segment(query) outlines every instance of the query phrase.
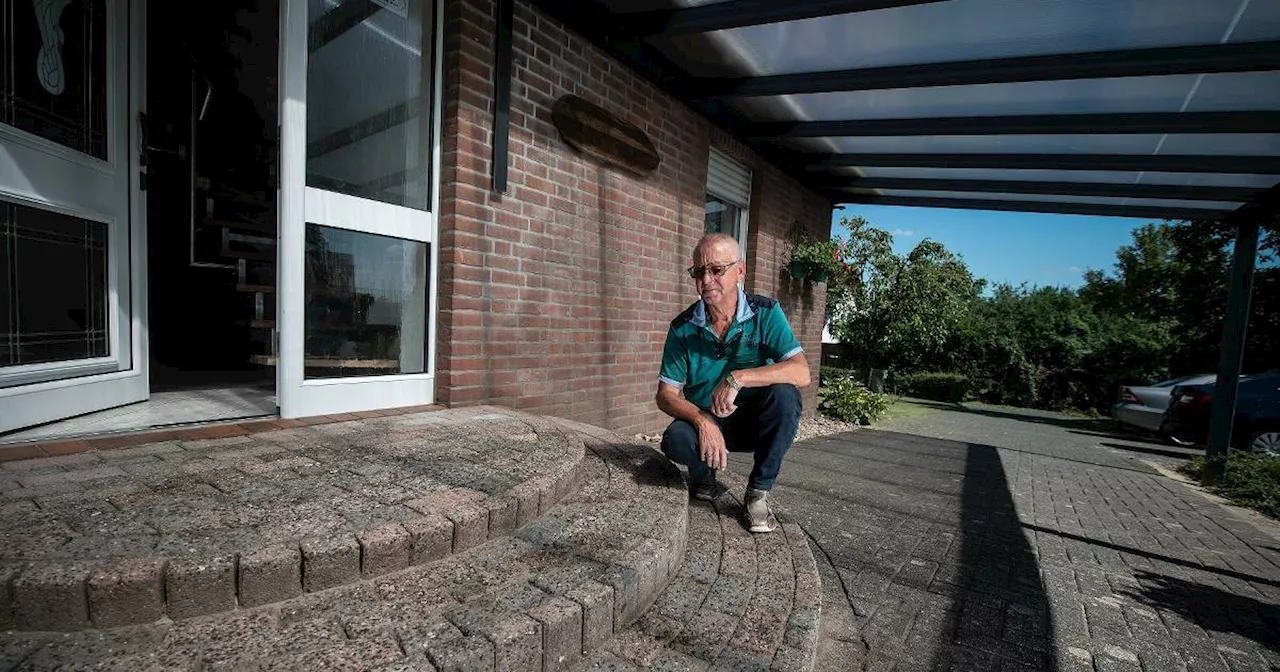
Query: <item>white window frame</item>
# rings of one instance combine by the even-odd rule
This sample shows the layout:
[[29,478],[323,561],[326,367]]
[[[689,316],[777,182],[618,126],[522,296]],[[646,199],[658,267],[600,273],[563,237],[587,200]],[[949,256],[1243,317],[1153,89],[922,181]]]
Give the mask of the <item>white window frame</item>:
[[736,225],[736,237],[740,247],[742,260],[746,261],[748,246],[749,213],[751,194],[752,171],[741,163],[734,160],[724,153],[714,148],[710,148],[708,163],[706,193],[711,196],[737,207],[740,213]]
[[[278,405],[282,419],[430,404],[435,400],[439,281],[438,215],[440,208],[441,145],[443,114],[444,7],[447,0],[434,0],[432,34],[424,37],[423,49],[432,49],[431,119],[432,135],[429,157],[432,166],[430,210],[419,210],[334,192],[306,185],[307,0],[281,0],[281,174],[277,288],[277,319],[279,339],[277,366]],[[301,301],[305,288],[303,269],[306,223],[428,243],[426,360],[423,373],[309,379],[305,375],[305,319]]]
[[12,366],[0,372],[0,433],[143,400],[148,396],[145,198],[141,188],[139,143],[133,121],[145,106],[145,0],[106,0],[107,24],[107,159],[96,158],[16,128],[0,124],[0,190],[8,202],[103,223],[107,226],[108,355],[101,357]]

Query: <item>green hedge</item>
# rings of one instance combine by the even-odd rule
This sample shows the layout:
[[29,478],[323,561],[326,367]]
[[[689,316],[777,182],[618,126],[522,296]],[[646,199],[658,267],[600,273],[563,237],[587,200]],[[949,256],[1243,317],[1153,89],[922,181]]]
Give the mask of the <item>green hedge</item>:
[[855,373],[851,370],[838,367],[828,366],[820,366],[820,385],[828,385],[835,380],[847,378],[852,378]]
[[881,417],[889,406],[888,396],[874,393],[862,386],[851,377],[834,378],[827,386],[817,409],[825,415],[836,419],[867,426]]
[[970,380],[962,374],[950,373],[920,373],[904,375],[900,378],[899,383],[900,387],[907,395],[932,400],[957,403],[966,400],[970,390]]

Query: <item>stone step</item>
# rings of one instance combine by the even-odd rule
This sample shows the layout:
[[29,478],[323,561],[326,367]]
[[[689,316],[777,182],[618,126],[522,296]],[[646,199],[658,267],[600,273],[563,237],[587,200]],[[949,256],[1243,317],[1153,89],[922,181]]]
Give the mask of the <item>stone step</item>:
[[575,669],[584,655],[626,629],[650,607],[681,565],[689,520],[687,494],[680,473],[650,447],[629,445],[620,437],[572,423],[546,421],[589,447],[579,469],[580,488],[522,528],[442,559],[276,603],[183,620],[68,633],[0,632],[0,670],[68,669],[81,666],[99,669],[224,669],[541,670],[545,672]]
[[186,618],[271,603],[385,574],[461,552],[529,524],[576,487],[583,458],[583,434],[549,419],[495,409],[481,408],[421,413],[294,428],[222,439],[162,442],[137,447],[4,463],[0,469],[0,629],[75,631]]
[[822,600],[819,574],[807,536],[799,526],[786,523],[772,533],[751,535],[741,523],[742,502],[725,492],[712,504],[694,501],[690,504],[687,546],[681,568],[650,610],[589,658],[582,667],[592,672],[644,670],[713,670],[801,672],[813,671],[817,654]]

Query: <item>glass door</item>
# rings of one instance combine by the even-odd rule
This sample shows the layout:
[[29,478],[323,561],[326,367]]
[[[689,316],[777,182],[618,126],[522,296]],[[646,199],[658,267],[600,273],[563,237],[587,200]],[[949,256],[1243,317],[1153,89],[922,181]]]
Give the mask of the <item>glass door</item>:
[[145,363],[144,248],[141,222],[130,214],[139,212],[138,149],[131,140],[131,123],[142,95],[137,74],[142,52],[140,41],[130,42],[130,20],[139,27],[143,3],[126,0],[16,0],[4,2],[0,11],[0,202],[0,433],[142,400],[148,396]]
[[426,0],[285,0],[282,16],[281,171],[278,308],[279,339],[278,388],[282,416],[288,418],[432,403],[434,396],[433,303],[436,215],[438,36],[437,5]]

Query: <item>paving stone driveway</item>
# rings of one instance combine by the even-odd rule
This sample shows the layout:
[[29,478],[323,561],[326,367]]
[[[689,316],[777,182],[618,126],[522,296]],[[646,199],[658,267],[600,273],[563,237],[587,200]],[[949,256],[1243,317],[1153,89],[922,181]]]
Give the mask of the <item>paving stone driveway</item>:
[[[899,421],[894,431],[868,430],[802,442],[789,454],[774,497],[782,519],[800,523],[814,540],[823,581],[823,639],[817,670],[918,670],[1280,670],[1280,541],[1274,525],[1259,526],[1159,473],[1149,462],[1174,461],[1180,452],[1152,443],[1104,435],[1094,423],[1044,413],[1023,418],[1017,411],[981,408],[974,410],[944,410]],[[743,474],[750,469],[748,456],[734,454],[730,469]]]

